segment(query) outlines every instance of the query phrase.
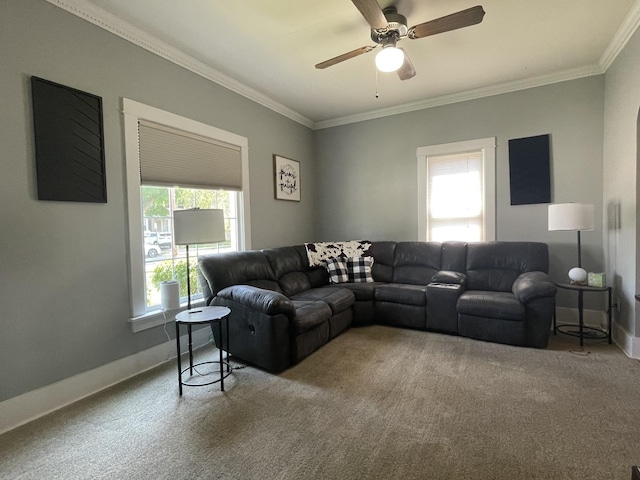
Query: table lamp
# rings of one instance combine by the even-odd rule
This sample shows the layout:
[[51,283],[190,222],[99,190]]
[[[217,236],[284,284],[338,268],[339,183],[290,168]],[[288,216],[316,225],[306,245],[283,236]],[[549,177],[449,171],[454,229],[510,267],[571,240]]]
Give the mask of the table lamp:
[[584,284],[587,278],[587,272],[582,268],[581,259],[581,242],[580,231],[594,230],[594,204],[569,203],[562,204],[551,204],[548,208],[548,231],[577,231],[578,255],[578,266],[573,268],[568,272],[572,283]]
[[188,304],[187,308],[191,312],[191,291],[189,267],[189,245],[193,245],[222,242],[225,241],[224,211],[220,209],[199,209],[180,210],[173,211],[173,227],[174,241],[175,245],[186,245]]

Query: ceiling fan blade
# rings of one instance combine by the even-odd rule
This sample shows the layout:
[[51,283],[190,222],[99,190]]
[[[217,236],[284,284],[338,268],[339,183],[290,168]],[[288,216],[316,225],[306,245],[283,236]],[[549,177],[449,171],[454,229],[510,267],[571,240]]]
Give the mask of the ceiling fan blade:
[[353,58],[362,54],[367,53],[376,48],[372,46],[365,46],[343,54],[315,65],[315,69],[323,69],[334,65],[349,59]]
[[407,36],[412,39],[417,39],[458,29],[477,24],[481,22],[485,14],[482,6],[476,6],[471,8],[455,13],[430,21],[411,27],[408,32]]
[[387,30],[388,26],[388,22],[384,15],[382,10],[376,0],[352,0],[353,3],[372,28],[378,30]]
[[407,80],[414,77],[416,74],[416,72],[411,61],[410,60],[406,52],[403,48],[399,48],[404,52],[404,60],[403,64],[397,71],[398,77],[402,80]]

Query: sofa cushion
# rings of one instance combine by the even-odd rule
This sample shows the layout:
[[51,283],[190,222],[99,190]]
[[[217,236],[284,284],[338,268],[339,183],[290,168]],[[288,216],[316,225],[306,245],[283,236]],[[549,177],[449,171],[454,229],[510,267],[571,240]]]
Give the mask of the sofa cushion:
[[466,272],[468,280],[467,286],[468,290],[477,290],[510,292],[515,279],[522,273],[532,271],[548,272],[548,248],[546,244],[534,242],[480,242],[467,244],[467,261]]
[[287,273],[295,271],[300,272],[307,270],[309,266],[306,256],[306,251],[302,245],[290,246],[267,249],[263,249],[262,252],[267,258],[272,268],[274,275],[278,279]]
[[458,241],[446,241],[442,243],[441,250],[441,269],[446,271],[465,272],[466,268],[467,243]]
[[525,306],[519,302],[512,293],[503,292],[483,291],[471,290],[463,293],[458,299],[456,308],[459,314],[474,315],[472,316],[494,318],[508,320],[521,321],[525,320]]
[[349,283],[341,284],[341,288],[347,289],[353,292],[355,296],[355,301],[367,301],[374,300],[375,296],[375,289],[380,286],[386,284],[382,282],[374,282],[372,283]]
[[381,241],[379,242],[373,242],[369,250],[369,254],[374,258],[374,264],[372,267],[372,274],[375,281],[380,282],[393,282],[393,270],[395,251],[398,242],[388,241]]
[[323,267],[313,267],[303,273],[309,278],[311,288],[317,288],[329,284],[328,271]]
[[311,287],[310,279],[304,272],[309,269],[304,247],[300,245],[298,246],[282,247],[262,250],[263,254],[266,256],[276,278],[280,288],[285,295],[290,296],[305,290]]
[[321,287],[323,288],[312,289],[302,292],[291,297],[291,300],[298,301],[321,301],[327,304],[330,308],[332,313],[335,314],[346,310],[352,306],[355,301],[355,296],[350,290],[338,287]]
[[333,258],[326,261],[325,266],[329,275],[329,279],[330,283],[335,284],[345,283],[349,281],[348,269],[346,263],[343,259]]
[[396,247],[395,254],[393,280],[394,283],[423,285],[430,283],[432,278],[437,272],[441,270],[441,244],[436,242],[399,242]]
[[372,266],[375,260],[371,257],[357,257],[355,258],[348,258],[346,264],[347,264],[348,276],[349,282],[356,283],[372,283],[374,280],[372,276]]
[[295,316],[292,322],[294,331],[296,335],[306,332],[323,323],[328,321],[332,314],[331,310],[326,303],[319,301],[293,301],[293,304],[296,310]]
[[291,296],[311,288],[309,277],[302,272],[298,271],[290,272],[283,275],[278,279],[278,283],[283,293],[287,296]]
[[479,270],[468,271],[468,281],[467,288],[471,290],[476,290],[502,292],[507,292],[511,293],[513,284],[516,278],[519,276],[517,271],[506,269],[491,268],[493,269],[477,269]]
[[426,306],[426,285],[399,284],[393,283],[391,284],[384,284],[375,288],[375,301],[381,301],[395,303],[418,306]]
[[245,251],[241,252],[233,252],[203,256],[198,257],[198,268],[213,295],[217,295],[220,290],[233,285],[249,285],[280,292],[281,290],[267,257],[261,251]]

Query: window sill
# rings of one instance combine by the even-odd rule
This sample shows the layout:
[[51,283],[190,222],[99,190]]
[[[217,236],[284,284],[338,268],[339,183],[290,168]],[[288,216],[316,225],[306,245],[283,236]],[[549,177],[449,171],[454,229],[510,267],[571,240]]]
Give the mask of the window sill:
[[[183,304],[179,309],[171,310],[166,310],[160,309],[148,312],[141,316],[133,317],[128,319],[133,333],[139,332],[169,323],[174,321],[177,314],[186,309],[187,304]],[[204,306],[204,300],[200,300],[192,301],[192,307]]]

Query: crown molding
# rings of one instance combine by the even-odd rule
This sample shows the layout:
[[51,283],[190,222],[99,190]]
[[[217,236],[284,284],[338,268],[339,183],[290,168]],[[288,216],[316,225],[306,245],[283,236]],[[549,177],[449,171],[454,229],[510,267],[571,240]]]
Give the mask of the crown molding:
[[146,50],[251,100],[304,126],[317,130],[430,108],[502,94],[605,73],[630,39],[640,25],[640,0],[636,0],[632,8],[605,51],[599,59],[597,64],[542,76],[508,82],[451,94],[434,97],[419,101],[316,122],[260,92],[226,75],[117,17],[85,0],[46,0],[48,3],[67,11]]
[[313,125],[312,120],[256,90],[226,75],[134,26],[118,17],[84,0],[45,0],[49,3],[83,19],[142,48],[188,70],[253,101],[298,123],[312,129]]
[[342,117],[316,122],[312,125],[314,130],[329,128],[394,115],[456,103],[542,86],[581,78],[603,74],[604,70],[598,65],[582,67],[552,74],[512,81],[471,90],[430,98],[423,100]]
[[598,63],[602,67],[604,72],[608,69],[631,38],[640,25],[640,0],[636,0],[628,15],[627,15],[608,46],[600,58]]

